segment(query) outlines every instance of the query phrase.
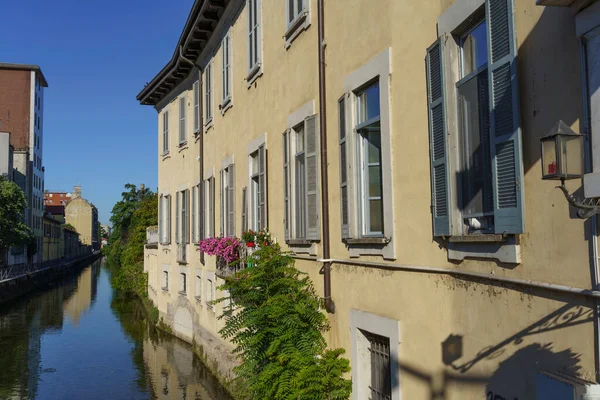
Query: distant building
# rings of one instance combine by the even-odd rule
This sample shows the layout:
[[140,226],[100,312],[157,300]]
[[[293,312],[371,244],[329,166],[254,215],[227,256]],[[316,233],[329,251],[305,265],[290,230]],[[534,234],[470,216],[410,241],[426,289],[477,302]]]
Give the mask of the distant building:
[[100,244],[98,236],[99,233],[98,214],[97,208],[91,203],[81,196],[81,186],[75,186],[71,199],[67,204],[65,208],[65,217],[66,223],[73,225],[79,234],[81,242],[85,245],[92,246],[94,250],[100,249]]
[[65,206],[70,201],[72,197],[72,193],[68,192],[44,192],[44,206]]
[[[37,240],[38,253],[33,256],[33,263],[42,261],[43,213],[44,171],[43,164],[43,108],[44,90],[48,84],[39,66],[35,65],[0,63],[0,130],[11,133],[10,144],[14,147],[13,160],[13,179],[24,191],[27,198],[28,207],[25,211],[25,221],[32,229]],[[25,252],[21,249],[14,249],[9,255],[9,264],[27,261]]]
[[43,239],[42,256],[44,262],[52,260],[60,259],[64,257],[64,252],[63,229],[61,220],[50,215],[45,215],[43,218],[43,232],[44,236]]
[[10,133],[6,132],[0,132],[0,175],[12,181],[13,177],[13,157],[14,149],[10,142]]

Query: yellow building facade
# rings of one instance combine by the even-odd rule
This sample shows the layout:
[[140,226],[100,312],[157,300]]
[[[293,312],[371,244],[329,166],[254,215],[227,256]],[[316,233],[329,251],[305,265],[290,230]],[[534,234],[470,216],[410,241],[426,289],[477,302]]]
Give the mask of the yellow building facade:
[[81,187],[75,187],[72,198],[65,207],[65,222],[72,225],[76,229],[82,243],[88,246],[92,246],[94,250],[100,249],[98,237],[99,233],[98,212],[97,208],[91,203],[81,196]]
[[[589,122],[594,112],[584,66],[593,64],[594,23],[598,2],[577,2],[570,8],[544,6],[528,0],[433,0],[406,2],[388,0],[347,2],[316,0],[287,1],[257,0],[220,2],[196,0],[172,59],[137,97],[141,104],[154,106],[158,114],[158,159],[159,227],[156,248],[146,248],[145,260],[151,299],[178,336],[201,345],[207,357],[219,360],[220,373],[227,376],[234,361],[227,353],[233,347],[219,338],[221,306],[208,303],[223,294],[216,289],[222,281],[213,257],[202,257],[195,244],[207,236],[240,236],[244,230],[267,227],[284,249],[294,252],[297,266],[309,274],[326,303],[331,329],[326,335],[330,346],[345,348],[352,367],[353,400],[378,395],[391,399],[536,399],[558,391],[557,386],[584,387],[597,381],[600,362],[596,307],[598,302],[596,217],[580,220],[554,182],[543,181],[539,139],[561,120],[576,132],[594,134],[600,127]],[[580,180],[566,182],[567,189],[578,194]],[[319,10],[323,10],[323,38],[319,38]],[[590,172],[591,157],[580,155]]]

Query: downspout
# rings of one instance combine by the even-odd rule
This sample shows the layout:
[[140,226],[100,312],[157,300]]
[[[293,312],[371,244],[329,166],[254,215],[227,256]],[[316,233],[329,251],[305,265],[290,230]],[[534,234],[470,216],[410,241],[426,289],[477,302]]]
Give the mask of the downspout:
[[[328,191],[328,167],[327,149],[326,92],[325,59],[325,49],[326,45],[324,37],[324,0],[318,0],[318,51],[319,73],[319,100],[321,160],[321,200],[323,233],[322,231],[323,258],[327,261],[330,257],[330,240],[329,213],[328,202],[329,198]],[[332,314],[335,310],[335,306],[331,294],[331,262],[326,261],[323,265],[324,285],[324,305],[326,310]]]
[[[202,97],[203,89],[203,84],[202,75],[203,71],[200,65],[197,64],[183,55],[182,46],[179,46],[179,57],[184,61],[190,64],[194,67],[198,69],[199,75],[199,110],[200,114],[199,119],[199,155],[198,159],[199,165],[199,176],[202,187],[204,187],[203,183],[204,179],[204,170],[203,166],[204,154],[204,134],[203,129],[204,125],[203,120],[203,95]],[[204,203],[206,195],[203,191],[198,192],[199,209],[204,217],[201,221],[202,227],[199,227],[204,234],[201,238],[202,240],[205,235],[205,228],[206,226],[205,221],[206,215],[204,212]],[[200,251],[200,262],[204,265],[205,262],[204,253]]]

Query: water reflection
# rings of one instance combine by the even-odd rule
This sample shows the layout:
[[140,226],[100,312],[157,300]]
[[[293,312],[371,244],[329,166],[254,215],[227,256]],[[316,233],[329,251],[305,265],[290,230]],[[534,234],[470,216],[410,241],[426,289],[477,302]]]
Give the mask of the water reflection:
[[152,399],[230,399],[216,380],[193,354],[189,345],[149,327],[142,304],[134,298],[111,290],[109,269],[97,262],[74,277],[69,278],[52,287],[12,303],[0,307],[0,399]]

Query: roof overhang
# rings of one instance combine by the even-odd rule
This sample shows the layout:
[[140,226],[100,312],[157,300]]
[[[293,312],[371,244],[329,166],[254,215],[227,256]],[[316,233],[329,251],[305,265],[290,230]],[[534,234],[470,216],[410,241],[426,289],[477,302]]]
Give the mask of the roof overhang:
[[47,81],[41,69],[38,65],[22,64],[4,63],[0,63],[0,70],[17,70],[30,71],[34,71],[39,74],[40,79],[43,87],[48,87]]
[[156,106],[167,94],[188,77],[195,67],[184,59],[195,61],[199,56],[209,41],[230,0],[195,0],[183,30],[171,59],[167,64],[144,88],[137,96],[137,100],[143,105],[149,105]]
[[597,0],[536,0],[536,5],[549,6],[568,7],[572,7],[575,11],[579,11],[585,8]]

